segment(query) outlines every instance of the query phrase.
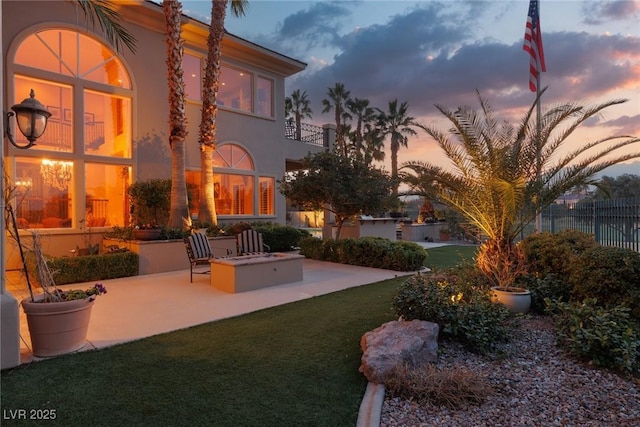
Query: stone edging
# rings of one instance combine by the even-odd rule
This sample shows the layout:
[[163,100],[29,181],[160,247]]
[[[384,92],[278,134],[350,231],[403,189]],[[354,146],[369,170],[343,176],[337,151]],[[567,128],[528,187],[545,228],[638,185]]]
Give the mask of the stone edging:
[[379,427],[380,425],[382,406],[384,400],[385,388],[383,384],[377,384],[369,382],[359,409],[358,417],[356,427]]

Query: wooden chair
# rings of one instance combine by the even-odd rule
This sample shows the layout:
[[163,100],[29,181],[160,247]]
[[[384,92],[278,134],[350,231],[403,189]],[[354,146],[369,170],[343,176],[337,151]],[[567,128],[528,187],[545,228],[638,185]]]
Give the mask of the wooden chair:
[[237,236],[238,255],[260,254],[265,253],[270,251],[270,247],[263,243],[263,238],[262,234],[252,229],[248,229],[250,230],[245,230],[239,234]]
[[[214,256],[206,234],[198,232],[194,232],[189,236],[184,238],[184,241],[187,253],[190,263],[190,276],[191,284],[193,281],[194,266],[202,265],[210,265],[210,261]],[[206,270],[208,271],[196,272],[198,274],[209,274],[211,270]]]

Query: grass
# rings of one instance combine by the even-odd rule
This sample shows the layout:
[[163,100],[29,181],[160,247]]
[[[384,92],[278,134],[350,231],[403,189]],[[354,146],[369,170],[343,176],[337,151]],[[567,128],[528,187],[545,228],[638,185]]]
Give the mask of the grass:
[[471,261],[477,253],[478,247],[470,245],[464,246],[447,245],[427,250],[428,256],[425,261],[425,265],[430,268],[438,268],[438,269],[454,267],[463,260]]
[[[366,386],[366,379],[358,370],[361,354],[359,344],[361,335],[396,317],[391,309],[391,300],[403,278],[398,278],[301,301],[100,350],[80,353],[34,363],[2,372],[2,414],[20,409],[33,410],[55,410],[56,418],[52,425],[117,425],[125,421],[127,425],[304,426],[338,426],[355,425],[359,406]],[[453,263],[457,253],[448,247],[429,249],[429,266],[439,262]],[[13,421],[3,416],[3,425],[33,425],[33,421]]]

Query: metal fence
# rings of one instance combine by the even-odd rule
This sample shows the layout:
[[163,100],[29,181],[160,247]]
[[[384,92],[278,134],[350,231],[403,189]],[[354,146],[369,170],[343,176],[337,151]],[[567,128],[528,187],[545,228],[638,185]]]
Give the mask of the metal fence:
[[295,121],[285,121],[285,136],[287,139],[296,140],[306,143],[319,146],[324,146],[324,132],[322,127],[317,126],[305,123],[300,123],[300,129],[297,129]]
[[557,232],[567,229],[573,229],[594,235],[597,242],[604,246],[611,246],[631,249],[640,252],[640,197],[611,200],[581,201],[576,203],[558,204],[552,205],[542,213],[541,226],[541,231]]

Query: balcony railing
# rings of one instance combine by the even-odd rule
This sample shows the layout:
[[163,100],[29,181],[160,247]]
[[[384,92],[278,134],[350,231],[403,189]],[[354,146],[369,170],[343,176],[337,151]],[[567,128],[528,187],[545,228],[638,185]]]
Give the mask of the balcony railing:
[[324,146],[324,133],[322,127],[305,123],[301,123],[298,130],[295,121],[285,121],[285,137],[288,139],[295,140],[314,145],[320,146]]

